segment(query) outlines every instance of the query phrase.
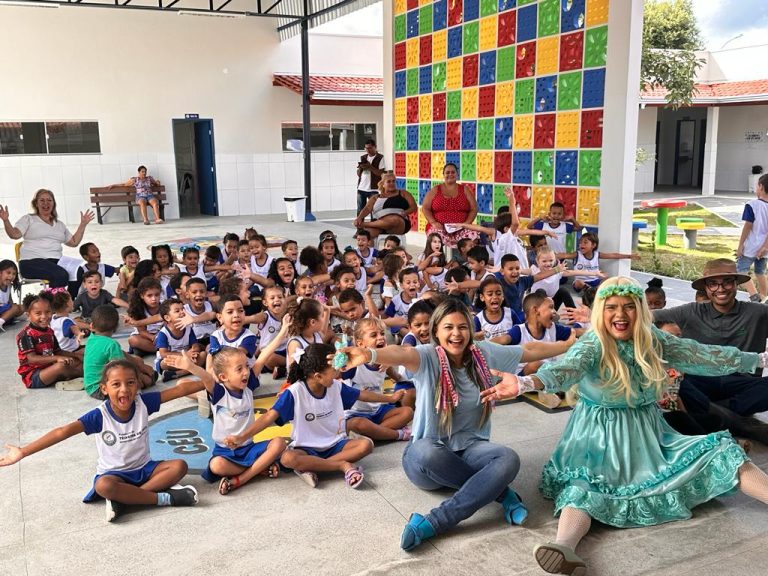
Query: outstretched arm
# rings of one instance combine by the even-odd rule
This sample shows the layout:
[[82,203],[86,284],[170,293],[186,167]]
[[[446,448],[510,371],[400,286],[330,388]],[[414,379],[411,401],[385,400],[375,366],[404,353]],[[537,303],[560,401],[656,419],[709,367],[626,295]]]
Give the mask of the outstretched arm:
[[289,314],[283,316],[281,328],[278,333],[266,347],[262,349],[252,368],[253,373],[258,376],[262,370],[267,361],[285,339],[292,324],[292,320]]
[[192,361],[188,351],[182,351],[181,354],[171,355],[165,356],[164,361],[171,367],[178,370],[186,370],[192,375],[198,377],[200,381],[188,379],[183,379],[175,386],[161,392],[161,401],[162,403],[194,393],[201,391],[204,387],[208,392],[212,391],[215,384],[215,381],[212,375],[204,369]]
[[[415,348],[391,345],[384,348],[375,349],[376,356],[375,363],[388,366],[399,365],[403,366],[412,373],[418,371],[420,364],[420,357]],[[374,363],[373,359],[372,349],[360,347],[347,347],[340,351],[348,355],[348,363],[344,368],[345,371],[365,363]]]
[[270,409],[258,418],[242,433],[238,435],[233,435],[227,436],[224,440],[224,444],[232,449],[244,443],[247,439],[252,437],[265,429],[275,423],[280,414],[275,409]]
[[0,457],[0,466],[8,466],[16,463],[25,457],[48,448],[77,434],[84,432],[84,425],[78,420],[54,429],[30,443],[21,447],[6,444],[8,452]]

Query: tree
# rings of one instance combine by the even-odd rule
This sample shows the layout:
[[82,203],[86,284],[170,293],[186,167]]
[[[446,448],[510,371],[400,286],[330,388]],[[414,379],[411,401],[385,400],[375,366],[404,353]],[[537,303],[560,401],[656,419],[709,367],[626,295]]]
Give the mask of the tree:
[[660,85],[668,90],[667,101],[669,106],[673,108],[690,105],[695,87],[694,77],[698,68],[703,64],[703,60],[697,58],[694,51],[702,47],[701,36],[692,7],[691,0],[645,0],[644,9],[643,44],[641,70],[641,89],[647,85],[655,86]]

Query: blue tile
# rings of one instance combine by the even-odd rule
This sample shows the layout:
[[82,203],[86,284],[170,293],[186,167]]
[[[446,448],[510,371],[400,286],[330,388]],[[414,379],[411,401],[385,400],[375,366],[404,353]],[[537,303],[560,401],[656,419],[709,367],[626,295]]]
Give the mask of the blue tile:
[[502,118],[498,116],[495,120],[495,148],[499,150],[511,150],[512,146],[512,137],[513,119],[509,117]]
[[406,188],[406,179],[404,178],[397,178],[396,181],[396,188],[399,190],[405,190]]
[[412,151],[417,151],[419,147],[419,125],[407,125],[407,150]]
[[565,33],[584,28],[585,16],[585,0],[561,0],[561,32]]
[[445,150],[445,131],[446,127],[444,122],[442,123],[434,123],[432,126],[432,148],[435,150]]
[[419,70],[419,82],[420,94],[428,94],[432,92],[432,64],[423,66]]
[[533,4],[518,9],[517,14],[517,32],[516,41],[519,43],[534,39],[537,34],[537,4]]
[[447,25],[447,0],[437,0],[433,5],[433,31],[445,29]]
[[446,152],[446,164],[451,163],[457,167],[457,170],[460,174],[461,161],[460,156],[460,152],[456,151],[452,152]]
[[461,26],[457,26],[448,29],[447,40],[447,54],[448,58],[458,57],[462,55],[462,32],[463,28]]
[[478,19],[479,17],[479,0],[464,0],[463,5],[463,21],[466,22]]
[[599,68],[597,69],[585,69],[583,75],[583,84],[582,107],[589,108],[604,107],[605,79],[605,68]]
[[407,25],[406,34],[407,38],[417,37],[419,34],[419,9],[413,10],[407,13]]
[[479,81],[480,85],[492,84],[496,82],[496,50],[492,51],[481,53],[479,59]]
[[516,0],[498,0],[498,11],[501,12],[509,10],[516,6]]
[[406,70],[395,72],[395,98],[406,97]]
[[541,77],[536,79],[535,98],[534,106],[537,113],[544,112],[551,112],[556,111],[557,101],[557,92],[556,88],[557,76],[551,76]]
[[476,199],[479,213],[484,214],[493,214],[493,184],[480,184],[477,186]]
[[513,153],[513,178],[512,180],[514,184],[531,184],[532,160],[532,152],[528,151],[519,151]]
[[466,121],[462,121],[461,134],[462,139],[461,146],[462,150],[476,150],[476,144],[477,120],[468,120]]
[[555,174],[555,181],[557,185],[563,185],[574,186],[576,185],[578,165],[578,151],[556,151]]
[[430,190],[432,186],[431,180],[419,180],[419,204],[423,204],[423,199]]

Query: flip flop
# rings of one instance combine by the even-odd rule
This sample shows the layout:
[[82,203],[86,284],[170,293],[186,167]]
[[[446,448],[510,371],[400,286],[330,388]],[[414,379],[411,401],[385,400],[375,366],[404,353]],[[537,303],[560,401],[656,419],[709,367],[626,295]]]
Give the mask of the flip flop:
[[75,378],[73,379],[56,382],[55,389],[61,391],[80,391],[84,389],[84,383],[83,378]]
[[223,477],[222,478],[219,484],[219,494],[223,496],[228,494],[233,490],[240,487],[241,483],[238,477]]
[[353,489],[357,489],[362,483],[364,479],[364,475],[362,467],[358,466],[359,467],[354,467],[347,470],[344,476],[346,485]]
[[585,576],[587,572],[586,563],[574,551],[567,547],[555,543],[547,542],[549,543],[537,545],[533,550],[534,557],[541,568],[549,573],[558,574],[564,574],[574,576]]
[[307,484],[314,489],[317,485],[318,481],[317,475],[313,472],[294,470],[294,473],[300,478]]
[[148,221],[143,221],[143,224],[147,226],[149,226],[151,223]]

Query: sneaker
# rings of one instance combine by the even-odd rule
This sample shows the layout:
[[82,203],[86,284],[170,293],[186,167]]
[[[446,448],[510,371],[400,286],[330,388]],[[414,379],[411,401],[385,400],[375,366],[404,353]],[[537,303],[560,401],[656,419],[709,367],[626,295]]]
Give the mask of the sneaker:
[[75,378],[73,379],[56,382],[55,389],[61,391],[80,391],[84,389],[84,382],[83,378]]
[[548,573],[559,574],[565,574],[575,576],[584,576],[586,573],[586,564],[572,549],[552,542],[539,545],[534,548],[534,557],[541,568]]
[[172,506],[194,506],[199,502],[198,493],[195,487],[189,485],[183,486],[177,484],[165,491],[170,494]]
[[110,523],[117,519],[121,515],[125,512],[125,505],[118,502],[116,502],[106,499],[105,517],[107,522]]

